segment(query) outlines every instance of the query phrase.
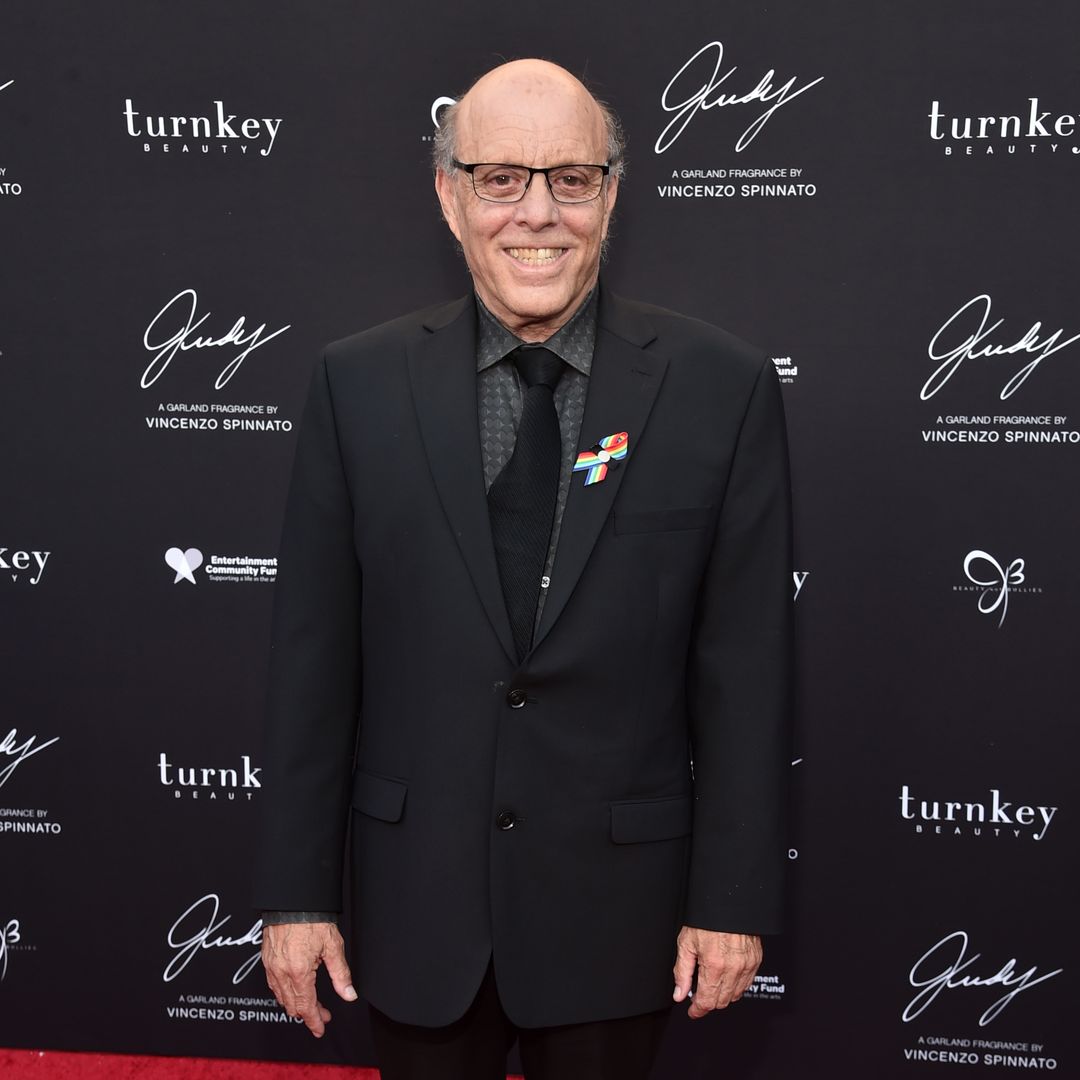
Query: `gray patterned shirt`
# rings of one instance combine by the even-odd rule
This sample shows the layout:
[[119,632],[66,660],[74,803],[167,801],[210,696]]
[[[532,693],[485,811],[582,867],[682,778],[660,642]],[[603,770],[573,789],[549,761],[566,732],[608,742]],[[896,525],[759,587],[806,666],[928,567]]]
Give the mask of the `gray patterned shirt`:
[[[477,385],[479,427],[486,491],[513,454],[522,408],[524,383],[508,354],[524,343],[496,320],[477,295],[476,300],[478,312]],[[597,329],[597,294],[595,286],[572,318],[543,344],[567,364],[553,394],[560,427],[562,456],[557,499],[548,551],[534,626],[538,625],[545,599],[568,495],[584,411]]]
[[[477,358],[477,401],[485,490],[489,488],[513,453],[522,410],[523,384],[509,354],[523,342],[497,321],[477,295],[478,325]],[[597,331],[597,291],[595,286],[572,318],[543,344],[567,363],[553,395],[560,426],[562,453],[559,487],[549,547],[534,628],[539,622],[553,565],[579,439]],[[308,922],[337,922],[336,912],[264,911],[261,916],[265,925]]]

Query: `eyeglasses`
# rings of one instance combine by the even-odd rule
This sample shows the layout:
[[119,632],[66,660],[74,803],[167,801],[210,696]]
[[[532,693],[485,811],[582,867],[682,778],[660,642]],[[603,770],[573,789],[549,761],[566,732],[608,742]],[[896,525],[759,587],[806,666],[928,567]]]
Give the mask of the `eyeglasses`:
[[533,168],[525,166],[494,163],[480,163],[466,164],[453,159],[453,166],[470,175],[475,194],[483,200],[500,203],[514,203],[523,199],[535,175],[539,173],[544,176],[553,199],[559,203],[574,204],[592,201],[600,195],[605,179],[610,170],[610,165],[572,164],[546,168]]

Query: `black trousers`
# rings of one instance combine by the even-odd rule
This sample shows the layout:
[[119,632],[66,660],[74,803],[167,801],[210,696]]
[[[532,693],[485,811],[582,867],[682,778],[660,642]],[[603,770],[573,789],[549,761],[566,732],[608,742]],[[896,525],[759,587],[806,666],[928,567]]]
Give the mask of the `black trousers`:
[[517,1028],[504,1013],[498,995],[493,968],[490,963],[475,1000],[462,1018],[447,1027],[430,1028],[396,1022],[371,1006],[371,1027],[382,1080],[506,1080],[507,1054],[517,1038],[526,1080],[647,1080],[670,1014],[670,1009],[619,1019],[544,1028]]

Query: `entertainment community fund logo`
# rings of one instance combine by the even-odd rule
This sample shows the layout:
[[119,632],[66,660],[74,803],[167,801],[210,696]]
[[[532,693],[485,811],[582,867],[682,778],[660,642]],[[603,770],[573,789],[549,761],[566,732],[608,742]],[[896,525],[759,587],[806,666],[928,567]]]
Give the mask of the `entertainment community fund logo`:
[[246,555],[225,555],[211,554],[207,560],[200,549],[193,547],[183,550],[178,547],[169,547],[164,554],[164,560],[170,570],[175,571],[174,585],[183,581],[197,586],[196,571],[203,567],[203,574],[208,582],[220,584],[227,583],[251,584],[272,582],[276,579],[277,567],[277,558]]
[[[658,171],[656,189],[659,199],[757,199],[814,197],[818,188],[805,174],[805,169],[793,164],[777,149],[803,103],[800,99],[822,82],[825,76],[805,77],[778,72],[769,66],[729,62],[723,42],[716,40],[706,43],[682,61],[658,97],[662,123],[653,147]],[[691,160],[686,146],[696,143],[699,148],[706,131],[710,158]]]

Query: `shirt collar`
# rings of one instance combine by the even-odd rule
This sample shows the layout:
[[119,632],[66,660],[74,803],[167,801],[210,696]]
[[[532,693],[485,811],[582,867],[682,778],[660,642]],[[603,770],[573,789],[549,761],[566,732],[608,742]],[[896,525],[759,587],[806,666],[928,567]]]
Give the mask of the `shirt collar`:
[[[597,289],[595,285],[572,317],[543,344],[570,366],[586,375],[590,374],[597,329]],[[503,359],[523,342],[497,320],[477,294],[475,298],[478,312],[477,371],[482,371]]]

